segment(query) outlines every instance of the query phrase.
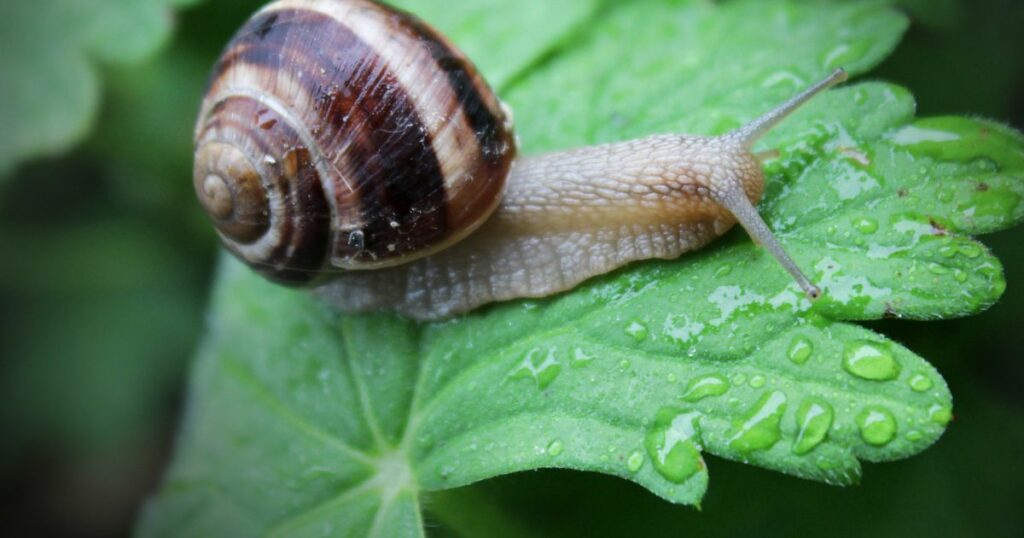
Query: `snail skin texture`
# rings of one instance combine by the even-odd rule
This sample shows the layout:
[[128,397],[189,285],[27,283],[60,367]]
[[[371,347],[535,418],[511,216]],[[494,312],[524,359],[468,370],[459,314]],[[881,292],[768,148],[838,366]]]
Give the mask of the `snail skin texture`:
[[414,16],[368,0],[278,0],[256,13],[231,41],[213,71],[197,124],[194,186],[225,247],[267,278],[284,284],[309,287],[342,311],[391,310],[416,319],[441,319],[493,301],[552,295],[638,259],[671,258],[701,247],[739,223],[773,255],[812,299],[820,295],[784,250],[754,208],[765,187],[761,162],[751,149],[755,141],[810,98],[847,77],[841,69],[760,118],[731,133],[715,137],[670,134],[533,156],[517,156],[510,115],[469,60],[438,32]]

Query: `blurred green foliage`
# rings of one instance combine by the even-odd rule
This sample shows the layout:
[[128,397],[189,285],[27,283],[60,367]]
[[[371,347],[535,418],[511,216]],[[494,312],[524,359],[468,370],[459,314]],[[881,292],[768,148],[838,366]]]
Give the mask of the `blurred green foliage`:
[[173,17],[171,8],[194,4],[197,0],[39,0],[32,2],[5,2],[0,5],[0,33],[4,40],[4,54],[0,55],[0,70],[4,75],[0,80],[0,118],[4,118],[5,134],[0,140],[0,176],[8,174],[14,165],[27,157],[55,154],[66,149],[83,138],[92,126],[99,102],[101,86],[95,64],[130,64],[142,61],[166,43],[171,35]]
[[[49,0],[34,3],[4,2],[0,11],[0,49],[5,60],[65,66],[62,81],[79,74],[63,93],[47,93],[48,83],[0,76],[0,118],[6,123],[21,114],[47,114],[46,129],[25,138],[17,131],[1,134],[0,147],[51,153],[85,137],[71,152],[11,168],[0,183],[0,239],[6,247],[0,267],[0,422],[5,440],[0,456],[5,506],[0,512],[0,530],[104,535],[127,532],[143,494],[154,489],[179,408],[183,374],[202,326],[205,297],[216,248],[190,192],[191,129],[207,69],[233,31],[262,1],[208,1],[170,16],[169,1],[157,12],[177,26],[175,36],[162,53],[153,55],[172,25],[141,25],[154,40],[145,53],[124,54],[121,28],[137,24],[135,15],[119,26],[97,26],[103,42],[77,38],[47,57],[25,53],[66,39],[39,44],[38,37],[59,34],[44,16],[73,4]],[[963,536],[1020,536],[1024,531],[1018,491],[1024,471],[1017,463],[1024,449],[1024,366],[1019,360],[1024,338],[1018,322],[1024,309],[1024,230],[1017,228],[985,240],[1004,264],[1009,287],[1002,301],[985,314],[964,320],[933,323],[879,322],[872,326],[929,358],[943,374],[955,398],[957,417],[937,445],[915,458],[876,469],[855,489],[838,489],[720,461],[702,512],[670,505],[621,480],[591,474],[548,471],[509,476],[427,499],[437,534],[495,527],[547,535],[701,532],[710,535],[765,534],[905,535],[911,532]],[[979,114],[1024,128],[1023,4],[1014,0],[942,2],[941,10],[922,0],[905,0],[915,23],[894,56],[869,75],[910,87],[919,103],[919,114]],[[15,83],[38,93],[31,106],[12,107]],[[63,125],[65,104],[101,102],[97,115],[70,113]],[[61,14],[99,14],[111,8],[93,0]],[[99,58],[98,67],[79,61]]]

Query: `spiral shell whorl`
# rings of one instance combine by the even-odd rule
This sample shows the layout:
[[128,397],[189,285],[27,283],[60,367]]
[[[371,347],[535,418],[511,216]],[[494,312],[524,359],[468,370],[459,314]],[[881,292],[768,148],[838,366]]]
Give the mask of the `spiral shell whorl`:
[[500,103],[469,61],[439,34],[414,17],[366,0],[280,0],[262,9],[235,35],[213,72],[196,131],[195,189],[227,248],[270,279],[293,284],[316,283],[333,272],[401,264],[437,252],[474,230],[497,206],[515,153],[514,136]]
[[[285,120],[253,97],[234,96],[221,102],[204,127],[196,149],[194,178],[197,194],[227,248],[267,277],[286,284],[305,284],[317,281],[328,257],[328,234],[330,214],[319,176],[310,153],[300,142],[301,138]],[[246,126],[251,119],[259,117],[257,128]]]
[[269,206],[259,173],[237,147],[214,141],[201,147],[196,158],[195,187],[198,197],[220,233],[234,241],[245,243],[253,241],[265,233],[269,225]]

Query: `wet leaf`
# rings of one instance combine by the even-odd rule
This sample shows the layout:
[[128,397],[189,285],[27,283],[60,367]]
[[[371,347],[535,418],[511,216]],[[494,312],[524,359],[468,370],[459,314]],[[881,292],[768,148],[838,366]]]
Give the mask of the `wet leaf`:
[[[962,118],[914,119],[911,94],[893,85],[872,81],[829,92],[789,120],[762,143],[781,152],[766,165],[768,187],[760,209],[801,266],[810,269],[826,296],[812,306],[773,259],[737,232],[708,249],[674,261],[640,263],[553,298],[494,305],[448,323],[418,324],[388,315],[340,316],[302,294],[265,283],[234,261],[225,262],[212,309],[210,330],[193,373],[189,408],[174,464],[142,521],[143,534],[302,534],[419,535],[431,493],[522,470],[546,467],[595,471],[630,479],[671,502],[699,505],[709,481],[706,453],[837,485],[857,482],[861,461],[885,461],[911,456],[938,440],[952,416],[951,396],[940,374],[922,358],[892,340],[848,321],[896,317],[928,319],[973,314],[992,304],[1005,288],[1000,263],[972,236],[1019,223],[1024,211],[1024,138],[994,123]],[[604,8],[583,29],[549,40],[559,45],[498,86],[516,110],[520,133],[529,152],[666,131],[716,134],[755,117],[838,64],[862,73],[885,57],[906,27],[903,17],[880,3],[834,4],[745,1],[714,4],[651,0]],[[475,27],[453,25],[455,40],[471,40]],[[433,3],[418,10],[430,21]],[[484,62],[484,72],[502,69]]]

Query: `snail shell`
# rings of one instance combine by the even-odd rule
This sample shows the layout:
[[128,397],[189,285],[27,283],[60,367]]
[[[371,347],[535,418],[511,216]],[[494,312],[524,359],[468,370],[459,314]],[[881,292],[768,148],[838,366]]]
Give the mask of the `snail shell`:
[[465,237],[485,221],[499,203],[516,150],[509,116],[472,63],[439,33],[412,15],[365,0],[283,0],[270,4],[253,16],[230,41],[212,73],[195,132],[196,150],[193,186],[226,248],[269,279],[291,285],[316,284],[339,272],[387,267],[426,257]]

